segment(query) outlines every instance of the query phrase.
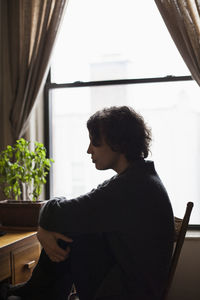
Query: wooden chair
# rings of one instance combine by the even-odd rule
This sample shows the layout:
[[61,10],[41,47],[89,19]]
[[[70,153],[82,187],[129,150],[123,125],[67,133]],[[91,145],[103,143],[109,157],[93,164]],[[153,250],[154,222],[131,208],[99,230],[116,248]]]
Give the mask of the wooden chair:
[[[163,300],[167,300],[168,295],[174,276],[178,262],[183,244],[185,239],[186,231],[187,231],[191,213],[193,206],[193,202],[188,202],[186,208],[185,214],[183,218],[184,219],[182,219],[175,217],[174,220],[175,224],[175,228],[174,241],[175,245],[172,257],[169,274],[167,283],[166,288],[163,295]],[[73,285],[73,289],[71,295],[67,298],[70,300],[77,300],[79,299],[76,293],[75,287]]]
[[187,231],[191,213],[193,206],[193,202],[188,202],[187,205],[184,217],[181,219],[176,217],[174,218],[175,224],[175,234],[174,238],[175,246],[172,257],[170,268],[167,285],[165,291],[164,290],[163,300],[167,300],[168,294],[171,287],[174,276],[178,262],[182,248],[185,239],[186,231]]

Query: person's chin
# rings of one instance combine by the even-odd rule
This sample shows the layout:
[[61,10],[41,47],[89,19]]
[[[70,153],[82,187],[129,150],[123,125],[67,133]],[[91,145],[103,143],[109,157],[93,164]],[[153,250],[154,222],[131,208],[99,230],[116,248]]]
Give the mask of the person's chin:
[[98,170],[107,170],[108,168],[101,166],[95,163],[95,168]]
[[96,162],[95,163],[95,168],[98,170],[102,170],[101,166]]
[[95,164],[95,168],[98,170],[103,170],[101,167]]

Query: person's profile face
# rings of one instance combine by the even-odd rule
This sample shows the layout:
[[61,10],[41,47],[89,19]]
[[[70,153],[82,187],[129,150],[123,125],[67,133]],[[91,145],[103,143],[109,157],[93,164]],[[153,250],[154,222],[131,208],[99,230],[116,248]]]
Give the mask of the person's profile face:
[[102,137],[100,141],[97,144],[93,142],[93,140],[91,136],[90,137],[90,143],[87,152],[87,153],[92,155],[91,156],[92,161],[95,165],[96,169],[101,170],[113,169],[113,170],[117,171],[117,167],[119,162],[120,154],[121,153],[115,152],[111,149],[111,148],[106,142],[104,137]]

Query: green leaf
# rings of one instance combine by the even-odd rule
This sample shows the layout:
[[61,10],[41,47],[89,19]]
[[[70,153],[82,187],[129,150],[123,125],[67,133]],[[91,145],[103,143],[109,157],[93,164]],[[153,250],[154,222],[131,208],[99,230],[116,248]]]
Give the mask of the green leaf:
[[46,157],[46,149],[42,143],[35,142],[34,151],[30,151],[30,142],[26,140],[22,138],[16,141],[13,147],[9,145],[6,148],[6,149],[0,152],[0,185],[3,190],[6,197],[11,197],[16,199],[20,196],[21,192],[21,182],[33,185],[32,191],[33,189],[32,197],[33,195],[33,200],[38,199],[42,189],[42,185],[46,183],[46,177],[54,160]]

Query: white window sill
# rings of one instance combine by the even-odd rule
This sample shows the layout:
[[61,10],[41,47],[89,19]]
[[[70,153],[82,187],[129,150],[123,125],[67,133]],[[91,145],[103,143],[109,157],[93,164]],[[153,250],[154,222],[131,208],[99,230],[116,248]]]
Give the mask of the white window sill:
[[188,230],[186,234],[186,239],[196,239],[194,240],[199,239],[200,241],[200,230]]

